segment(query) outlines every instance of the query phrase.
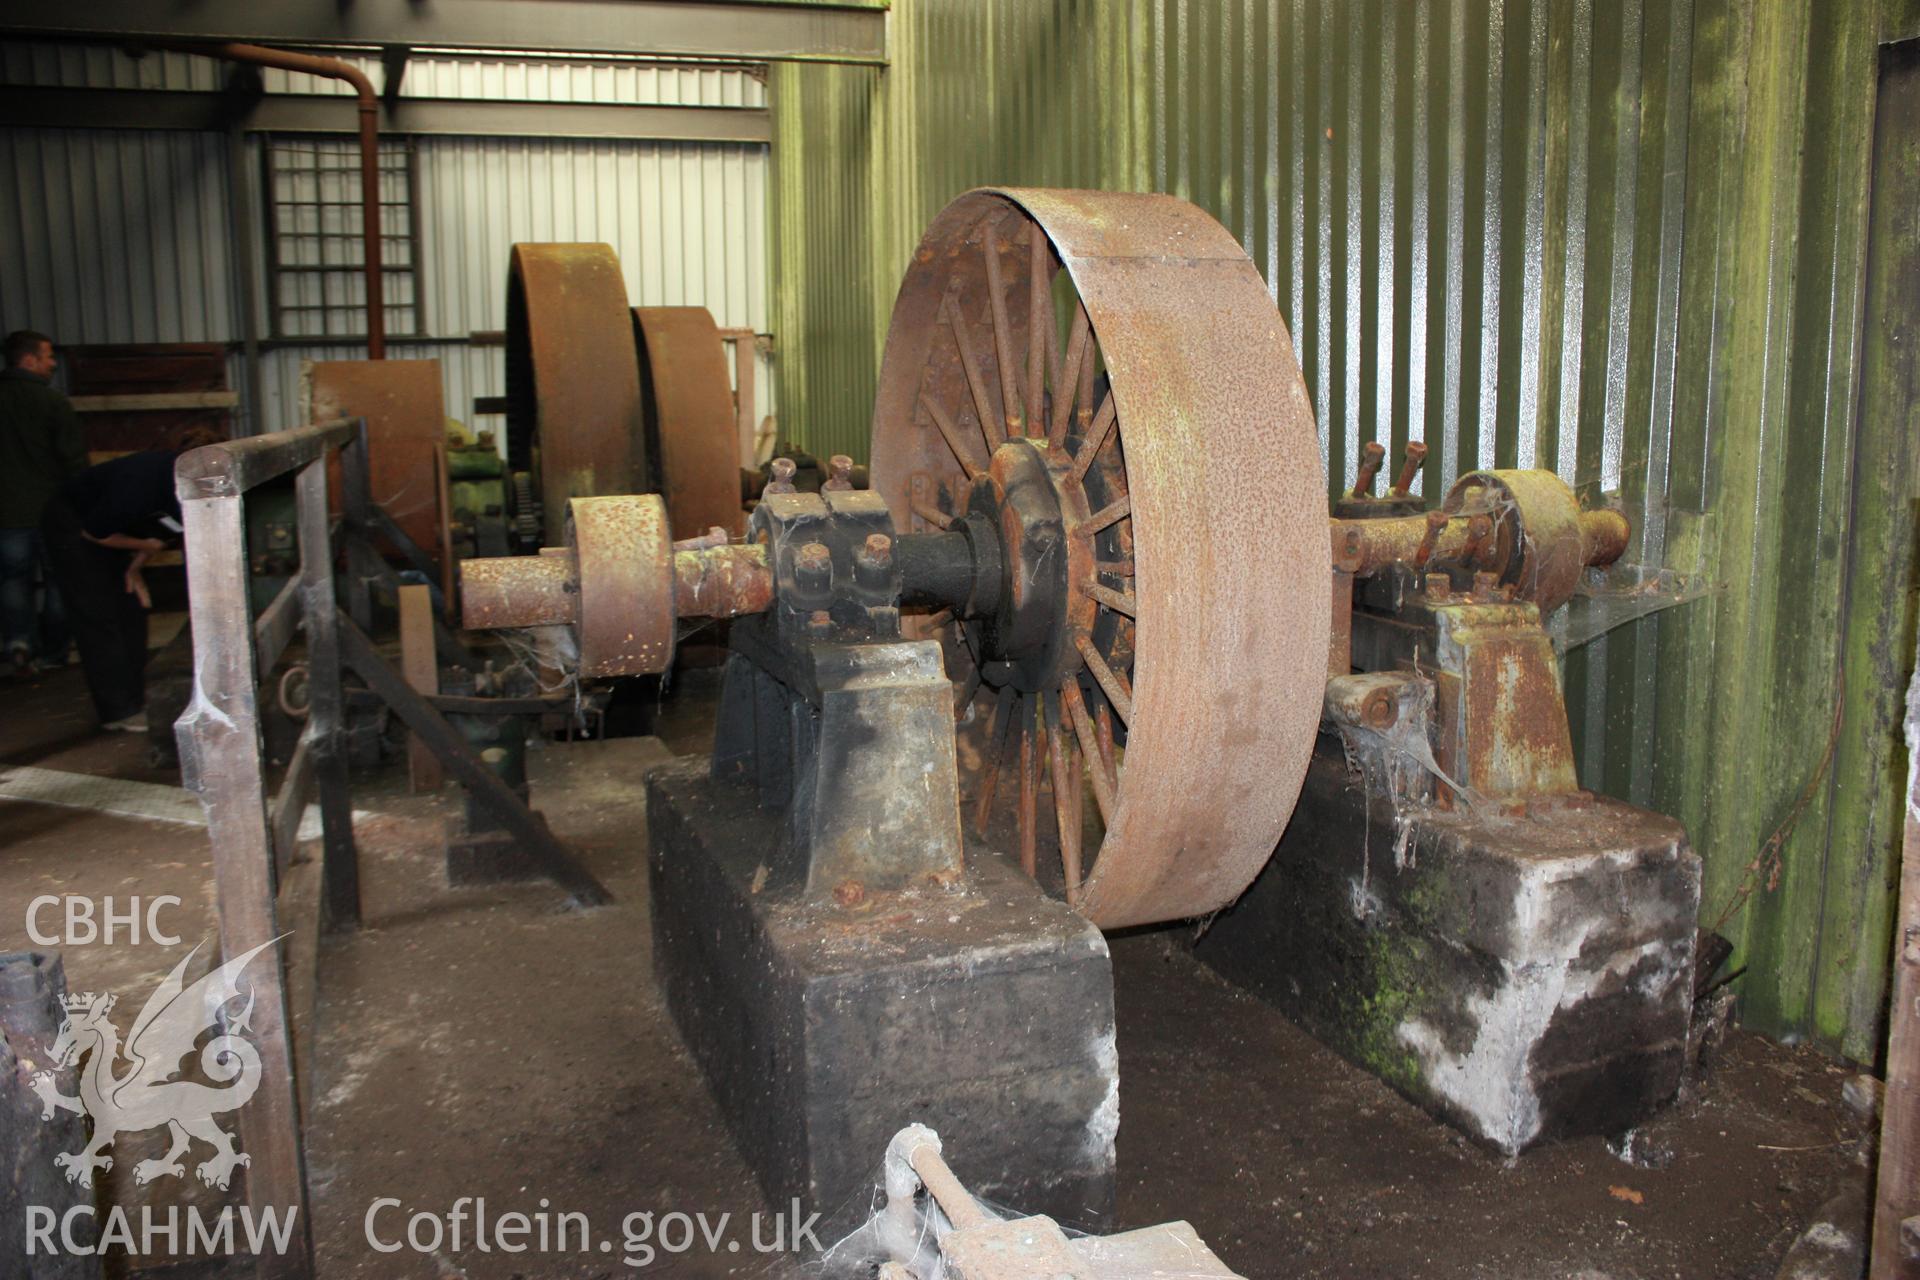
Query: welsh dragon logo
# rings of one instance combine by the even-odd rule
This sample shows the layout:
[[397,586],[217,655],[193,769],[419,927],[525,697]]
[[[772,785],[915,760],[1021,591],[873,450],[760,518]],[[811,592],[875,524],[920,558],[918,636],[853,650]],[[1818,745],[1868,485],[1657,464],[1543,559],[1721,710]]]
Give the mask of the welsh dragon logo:
[[[242,1107],[258,1089],[262,1067],[256,1047],[237,1033],[247,1030],[253,1004],[252,990],[242,993],[235,979],[268,942],[219,967],[187,987],[182,978],[198,947],[182,960],[151,995],[134,1022],[123,1048],[109,1016],[117,997],[92,991],[65,998],[66,1016],[52,1050],[56,1066],[68,1066],[87,1054],[77,1097],[61,1094],[51,1070],[36,1073],[31,1084],[43,1103],[42,1120],[51,1120],[59,1109],[91,1117],[93,1137],[82,1150],[54,1157],[69,1181],[91,1187],[95,1170],[111,1170],[113,1157],[103,1154],[119,1134],[167,1126],[172,1144],[164,1157],[139,1161],[133,1172],[140,1185],[163,1176],[181,1176],[192,1138],[211,1145],[216,1151],[195,1170],[202,1182],[225,1189],[235,1168],[251,1163],[213,1117]],[[244,993],[247,1004],[231,1025],[200,1048],[200,1069],[222,1088],[174,1078],[204,1032],[218,1028],[220,1011]],[[127,1070],[116,1075],[124,1055]]]

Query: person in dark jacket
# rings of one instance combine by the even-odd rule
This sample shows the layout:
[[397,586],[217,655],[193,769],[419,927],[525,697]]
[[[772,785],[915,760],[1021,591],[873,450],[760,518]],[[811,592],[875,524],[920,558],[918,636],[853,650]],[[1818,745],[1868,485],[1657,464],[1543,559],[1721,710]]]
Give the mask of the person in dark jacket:
[[141,570],[151,555],[181,542],[181,509],[175,492],[174,465],[180,453],[218,437],[198,429],[178,448],[130,453],[84,470],[70,481],[48,503],[40,526],[55,579],[62,594],[96,712],[104,728],[145,733],[145,669],[148,655],[147,614],[151,602]]
[[[0,640],[15,669],[24,673],[37,664],[56,664],[64,660],[70,646],[59,594],[48,571],[40,525],[47,504],[64,483],[87,466],[83,432],[69,400],[49,382],[57,364],[51,339],[37,331],[21,330],[8,334],[1,349],[6,367],[0,370]],[[47,580],[41,604],[35,608],[34,581],[36,574]]]

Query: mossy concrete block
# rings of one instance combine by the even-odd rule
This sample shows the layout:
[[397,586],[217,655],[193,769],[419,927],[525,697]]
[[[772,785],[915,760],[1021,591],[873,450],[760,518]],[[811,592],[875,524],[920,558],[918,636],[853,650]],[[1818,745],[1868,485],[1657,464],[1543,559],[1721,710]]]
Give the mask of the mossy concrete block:
[[1700,867],[1678,822],[1601,796],[1551,802],[1519,816],[1396,806],[1386,794],[1369,794],[1334,745],[1323,742],[1310,767],[1299,808],[1271,863],[1239,902],[1215,919],[1196,945],[1202,961],[1269,999],[1327,1043],[1481,1142],[1510,1155],[1548,1138],[1625,1130],[1669,1100],[1679,1087],[1690,1014]]

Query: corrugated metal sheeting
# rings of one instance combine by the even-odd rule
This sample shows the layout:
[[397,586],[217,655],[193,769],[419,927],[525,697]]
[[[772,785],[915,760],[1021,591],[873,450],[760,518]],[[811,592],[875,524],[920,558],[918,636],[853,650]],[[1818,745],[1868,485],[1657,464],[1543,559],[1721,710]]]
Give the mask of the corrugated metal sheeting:
[[1636,524],[1634,556],[1711,580],[1716,594],[1614,631],[1569,657],[1567,696],[1587,784],[1681,816],[1708,862],[1704,916],[1739,942],[1744,1015],[1751,1024],[1873,1058],[1884,1001],[1896,840],[1897,696],[1914,608],[1910,530],[1915,424],[1856,414],[1871,126],[1882,15],[1874,0],[1273,0],[1053,0],[923,0],[894,7],[889,68],[774,70],[776,296],[785,430],[816,452],[865,453],[875,370],[894,289],[923,225],[956,193],[983,183],[1157,189],[1191,198],[1223,220],[1259,263],[1293,331],[1321,426],[1332,487],[1351,482],[1362,442],[1429,441],[1426,493],[1479,465],[1552,467],[1591,500],[1615,492]]
[[[634,305],[705,304],[720,326],[767,331],[767,149],[761,145],[437,137],[418,140],[422,330],[440,341],[394,344],[391,356],[441,360],[448,414],[467,420],[474,398],[505,392],[500,349],[467,346],[468,332],[502,329],[508,249],[514,241],[605,240],[619,253]],[[0,316],[6,327],[39,327],[70,343],[236,341],[241,335],[235,246],[249,245],[264,274],[264,231],[234,235],[227,139],[213,134],[13,129],[0,138],[0,173],[10,178],[11,194],[0,198]],[[560,59],[512,63],[429,57],[412,63],[402,84],[407,96],[764,107],[765,85],[743,69],[667,67]],[[17,43],[0,52],[6,83],[211,91],[224,82],[225,66],[205,58],[163,52],[136,59],[103,47]],[[268,429],[300,418],[298,369],[302,360],[359,358],[365,347],[314,344],[270,349],[263,358],[262,407],[245,415]],[[268,71],[269,92],[333,93],[337,82]],[[247,143],[242,175],[260,208],[260,140]],[[772,410],[771,372],[763,356],[756,391],[761,415]],[[384,78],[377,59],[362,60],[377,88]],[[230,385],[246,386],[236,358]]]

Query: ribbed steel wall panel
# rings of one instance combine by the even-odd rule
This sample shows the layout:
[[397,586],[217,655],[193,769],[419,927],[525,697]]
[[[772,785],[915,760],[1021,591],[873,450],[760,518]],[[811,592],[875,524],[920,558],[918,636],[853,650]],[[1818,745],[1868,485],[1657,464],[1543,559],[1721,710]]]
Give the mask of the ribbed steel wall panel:
[[[635,305],[705,304],[721,326],[768,331],[767,147],[750,145],[596,141],[435,138],[418,141],[424,331],[447,341],[395,346],[395,357],[440,359],[449,414],[467,420],[474,398],[504,394],[500,350],[466,346],[465,334],[502,328],[509,245],[518,240],[605,240],[619,253]],[[229,199],[227,140],[212,134],[15,130],[0,138],[0,166],[10,185],[0,208],[0,323],[43,328],[66,342],[238,341],[241,335],[235,248],[246,244],[264,281],[263,231],[235,236]],[[557,59],[521,63],[436,57],[415,59],[402,82],[406,96],[675,105],[765,106],[766,85],[745,69]],[[170,52],[134,58],[108,46],[18,42],[0,48],[0,79],[12,84],[208,91],[221,87],[226,68],[212,59]],[[262,412],[243,405],[241,418],[277,427],[298,417],[298,370],[302,359],[357,359],[360,349],[317,345],[275,350],[262,361]],[[268,92],[347,93],[337,82],[268,70]],[[755,389],[758,417],[772,411],[774,366],[760,355]],[[251,139],[242,177],[260,202],[259,139]],[[385,78],[378,59],[355,59],[379,87]],[[235,356],[230,385],[247,385]]]
[[232,335],[236,322],[224,139],[212,135],[111,132],[0,130],[0,170],[6,190],[0,196],[0,325],[41,329],[70,342],[134,343],[219,341]]
[[[889,68],[774,69],[776,299],[785,427],[814,451],[865,454],[880,345],[894,290],[923,225],[951,196],[980,184],[1171,190],[1211,210],[1248,246],[1290,324],[1320,423],[1331,488],[1350,483],[1362,443],[1428,441],[1427,494],[1477,466],[1543,466],[1625,507],[1636,525],[1634,557],[1713,580],[1717,595],[1618,630],[1572,654],[1565,668],[1569,707],[1587,784],[1682,816],[1707,860],[1706,914],[1739,942],[1747,1019],[1870,1058],[1879,1034],[1897,824],[1871,798],[1894,789],[1896,722],[1868,694],[1905,683],[1882,632],[1912,625],[1912,562],[1855,531],[1861,442],[1887,428],[1857,421],[1854,390],[1880,4],[1867,0],[1112,0],[916,0],[894,6]],[[1872,617],[1845,583],[1871,582],[1903,605]],[[1846,704],[1834,756],[1868,771],[1851,776],[1826,753],[1837,700]],[[1915,496],[1911,465],[1896,473],[1900,502]],[[1847,649],[1882,655],[1874,663],[1840,661]]]

